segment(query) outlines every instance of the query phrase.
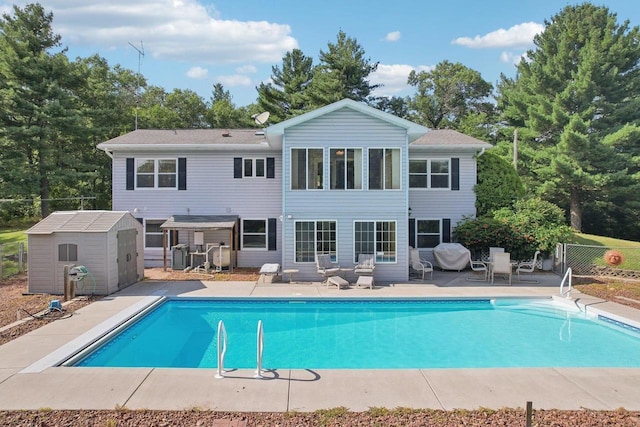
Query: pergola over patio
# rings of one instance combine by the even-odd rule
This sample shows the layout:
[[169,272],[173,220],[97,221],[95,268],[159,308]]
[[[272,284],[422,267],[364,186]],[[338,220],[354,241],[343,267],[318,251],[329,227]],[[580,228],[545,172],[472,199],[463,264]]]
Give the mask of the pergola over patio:
[[204,231],[228,230],[229,236],[229,241],[233,242],[232,247],[232,255],[231,269],[237,266],[237,249],[239,245],[238,238],[238,215],[173,215],[159,227],[163,230],[163,269],[167,270],[167,251],[168,233],[181,230],[189,232]]

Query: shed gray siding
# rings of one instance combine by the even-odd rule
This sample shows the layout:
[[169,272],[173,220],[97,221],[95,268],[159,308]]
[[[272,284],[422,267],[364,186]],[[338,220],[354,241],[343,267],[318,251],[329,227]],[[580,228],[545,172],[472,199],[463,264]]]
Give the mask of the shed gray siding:
[[[118,210],[127,210],[135,216],[144,220],[165,220],[174,215],[238,215],[240,219],[245,218],[258,219],[279,218],[282,213],[282,199],[281,195],[282,179],[282,157],[280,151],[260,149],[254,151],[244,150],[240,153],[231,151],[177,152],[159,152],[153,155],[143,152],[114,153],[113,166],[113,209]],[[184,156],[187,160],[187,190],[167,189],[144,189],[126,190],[126,158],[176,158]],[[273,157],[275,161],[275,178],[234,178],[234,157],[253,158],[262,158]],[[277,251],[259,250],[238,251],[238,263],[240,267],[247,266],[254,267],[269,262],[280,262],[282,245],[278,231]],[[145,266],[162,266],[162,252],[161,248],[145,248]],[[230,244],[227,231],[216,231],[205,234],[205,242],[217,243],[221,241]],[[179,232],[180,242],[189,244],[193,248],[192,234]]]
[[[324,174],[326,183],[329,173],[328,148],[363,148],[363,190],[291,190],[291,172],[289,166],[283,170],[284,182],[284,233],[285,249],[283,264],[285,268],[295,268],[300,270],[300,277],[307,279],[319,279],[314,263],[299,264],[294,262],[295,230],[295,220],[337,220],[337,247],[338,265],[351,268],[354,264],[354,221],[368,221],[385,220],[396,221],[397,243],[397,259],[395,263],[379,264],[376,269],[376,279],[382,281],[407,280],[407,251],[401,249],[407,247],[408,226],[407,217],[407,138],[405,129],[355,111],[345,108],[308,121],[286,130],[283,145],[284,165],[290,165],[291,148],[325,148]],[[401,188],[397,190],[367,190],[368,148],[401,148]]]

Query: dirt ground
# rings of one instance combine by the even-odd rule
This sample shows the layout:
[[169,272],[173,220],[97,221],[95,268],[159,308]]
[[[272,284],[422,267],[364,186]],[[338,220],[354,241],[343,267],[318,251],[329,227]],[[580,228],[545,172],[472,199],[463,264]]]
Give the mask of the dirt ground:
[[[482,408],[473,411],[459,410],[455,411],[371,408],[365,412],[351,412],[343,408],[334,408],[308,413],[233,413],[202,410],[196,408],[185,411],[130,410],[118,407],[108,411],[85,410],[81,411],[54,410],[46,409],[23,411],[0,411],[0,425],[37,427],[60,426],[211,426],[219,427],[266,426],[477,426],[525,426],[527,414],[523,408],[505,408],[498,410]],[[49,322],[72,315],[74,311],[96,300],[101,297],[80,297],[65,305],[62,313],[54,310],[51,315],[37,315],[47,309],[52,299],[63,299],[59,296],[43,295],[25,295],[27,288],[26,274],[0,281],[0,328],[13,323],[20,317],[29,320],[0,332],[0,346]],[[584,411],[537,410],[533,409],[531,426],[640,426],[640,412],[633,412],[622,409],[614,411]],[[624,282],[602,278],[575,278],[573,282],[575,288],[585,293],[640,309],[640,282],[628,281]],[[147,269],[145,273],[145,280],[258,280],[256,269],[242,269],[233,273],[218,273],[211,275]]]

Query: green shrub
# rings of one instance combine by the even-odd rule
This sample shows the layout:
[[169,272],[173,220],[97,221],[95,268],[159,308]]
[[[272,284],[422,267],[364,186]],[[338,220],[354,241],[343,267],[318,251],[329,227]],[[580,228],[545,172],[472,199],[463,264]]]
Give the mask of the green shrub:
[[470,218],[466,218],[459,222],[454,231],[454,239],[472,252],[477,259],[483,251],[488,251],[488,247],[501,247],[511,254],[511,259],[520,260],[530,259],[532,254],[530,249],[535,242],[535,238],[530,235],[522,233],[515,227],[507,221],[486,217],[476,219]]

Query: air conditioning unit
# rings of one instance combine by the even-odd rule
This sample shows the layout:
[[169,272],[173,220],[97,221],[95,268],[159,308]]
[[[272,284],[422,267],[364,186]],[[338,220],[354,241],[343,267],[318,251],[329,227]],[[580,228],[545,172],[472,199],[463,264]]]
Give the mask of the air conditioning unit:
[[187,254],[188,250],[187,245],[183,244],[179,244],[171,247],[171,268],[175,270],[184,270],[187,266]]

